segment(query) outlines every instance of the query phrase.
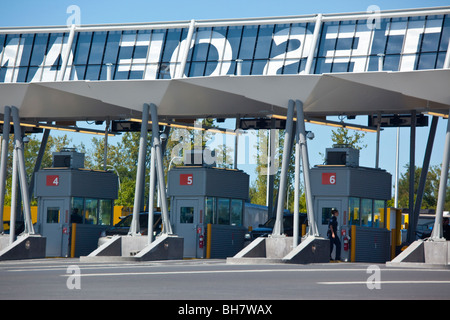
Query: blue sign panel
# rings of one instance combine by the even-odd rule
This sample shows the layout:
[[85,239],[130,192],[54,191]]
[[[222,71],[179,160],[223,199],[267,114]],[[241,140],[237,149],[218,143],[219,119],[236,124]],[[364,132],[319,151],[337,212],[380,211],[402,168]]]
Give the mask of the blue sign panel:
[[[69,33],[0,34],[0,82],[31,82],[65,80],[106,80],[108,64],[111,64],[112,80],[139,79],[170,79],[181,73],[188,77],[229,75],[236,74],[237,59],[242,61],[242,75],[302,74],[305,70],[305,66],[313,44],[315,22],[301,23],[200,27],[195,29],[191,43],[187,44],[188,28],[174,28],[147,30],[101,31],[87,32],[77,31],[69,45]],[[384,55],[383,69],[389,71],[403,71],[442,68],[448,47],[450,32],[450,15],[443,15],[385,18],[380,19],[374,26],[366,20],[322,21],[314,56],[311,72],[317,74],[340,72],[365,72],[378,70],[378,54]],[[179,70],[182,65],[183,54],[187,49],[188,55],[183,73]],[[67,61],[67,67],[62,77],[63,61]]]

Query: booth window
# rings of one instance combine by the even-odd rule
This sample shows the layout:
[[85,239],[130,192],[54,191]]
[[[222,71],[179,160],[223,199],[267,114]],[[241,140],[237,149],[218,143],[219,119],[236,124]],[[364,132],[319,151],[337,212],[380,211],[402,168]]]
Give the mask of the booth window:
[[48,207],[47,210],[47,223],[59,223],[60,213],[60,208],[58,207]]
[[71,223],[83,223],[84,201],[84,198],[74,197],[71,200]]
[[101,225],[110,225],[112,220],[112,200],[100,199],[99,202],[99,215],[98,224]]
[[212,197],[207,197],[205,201],[205,218],[204,220],[207,225],[209,223],[214,224],[216,221],[216,198]]
[[331,210],[334,208],[324,208],[326,207],[322,208],[322,225],[328,225],[329,221],[329,220],[331,217]]
[[381,228],[385,228],[385,211],[386,213],[385,206],[385,201],[383,200],[374,200],[374,227]]
[[194,207],[181,207],[180,210],[180,223],[193,223],[194,215]]
[[360,199],[358,198],[353,197],[349,197],[349,225],[360,225],[360,219],[359,215],[360,207]]
[[373,205],[373,200],[371,199],[361,199],[361,226],[367,227],[371,227],[373,226],[372,222],[373,222],[372,216],[373,210],[372,211]]
[[232,199],[231,202],[231,219],[230,223],[231,225],[240,226],[242,225],[243,207],[243,200],[236,199]]
[[230,223],[230,199],[222,198],[218,198],[218,224],[227,225],[231,224]]
[[107,199],[84,198],[78,197],[72,197],[71,202],[71,223],[89,224],[100,225],[111,225],[113,221],[113,200]]

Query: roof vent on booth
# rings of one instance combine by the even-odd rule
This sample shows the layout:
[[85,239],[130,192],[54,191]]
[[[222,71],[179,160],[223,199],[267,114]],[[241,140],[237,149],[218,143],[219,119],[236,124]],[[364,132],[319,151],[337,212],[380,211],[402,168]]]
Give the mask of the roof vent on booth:
[[73,169],[84,168],[84,164],[85,154],[77,152],[75,148],[63,148],[58,152],[53,153],[53,167],[60,167],[69,168]]

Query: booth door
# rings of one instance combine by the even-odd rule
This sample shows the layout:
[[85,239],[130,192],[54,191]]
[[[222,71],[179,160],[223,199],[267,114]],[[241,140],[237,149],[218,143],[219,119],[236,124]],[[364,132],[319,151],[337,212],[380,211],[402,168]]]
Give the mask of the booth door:
[[342,200],[336,199],[318,199],[318,212],[315,214],[318,215],[316,222],[318,227],[319,233],[321,237],[327,238],[328,224],[331,217],[331,210],[336,208],[339,212],[338,221],[338,231],[342,226],[343,217],[342,204]]
[[46,256],[51,257],[57,257],[62,255],[62,240],[63,218],[62,214],[64,206],[64,200],[44,200],[43,207],[43,224],[42,222],[43,230],[42,234],[46,239]]
[[186,199],[176,199],[176,232],[179,236],[184,238],[184,257],[196,258],[197,234],[197,228],[199,211],[198,210],[198,200]]

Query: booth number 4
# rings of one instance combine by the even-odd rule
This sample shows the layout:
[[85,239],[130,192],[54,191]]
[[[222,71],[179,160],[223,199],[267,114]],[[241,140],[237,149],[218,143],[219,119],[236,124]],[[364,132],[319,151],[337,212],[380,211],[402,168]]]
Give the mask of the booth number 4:
[[46,177],[46,186],[59,186],[59,176],[57,175],[50,175]]
[[325,185],[335,185],[336,183],[336,173],[322,173],[322,184]]

